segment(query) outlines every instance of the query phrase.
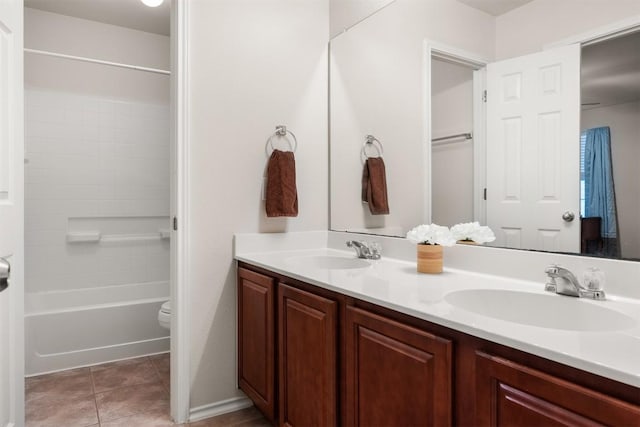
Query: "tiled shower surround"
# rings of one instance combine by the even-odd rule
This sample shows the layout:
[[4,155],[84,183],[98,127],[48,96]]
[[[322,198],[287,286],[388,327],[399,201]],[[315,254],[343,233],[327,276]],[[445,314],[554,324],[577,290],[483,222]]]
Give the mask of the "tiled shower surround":
[[26,88],[25,94],[25,296],[26,372],[30,375],[168,350],[168,332],[159,327],[156,317],[160,304],[169,298],[169,106]]
[[169,107],[62,93],[27,89],[25,93],[26,151],[25,169],[26,279],[27,292],[51,291],[143,282],[168,280],[168,243],[161,240],[126,240],[103,243],[67,243],[66,235],[75,231],[98,230],[111,236],[158,233],[158,228],[168,228],[169,202]]

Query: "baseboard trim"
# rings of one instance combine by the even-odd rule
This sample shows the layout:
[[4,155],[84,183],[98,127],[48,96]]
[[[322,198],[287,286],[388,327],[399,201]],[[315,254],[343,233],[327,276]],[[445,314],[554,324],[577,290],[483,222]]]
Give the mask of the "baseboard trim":
[[190,409],[189,416],[189,421],[193,422],[223,414],[236,411],[247,408],[253,405],[252,401],[246,397],[236,397],[205,405]]

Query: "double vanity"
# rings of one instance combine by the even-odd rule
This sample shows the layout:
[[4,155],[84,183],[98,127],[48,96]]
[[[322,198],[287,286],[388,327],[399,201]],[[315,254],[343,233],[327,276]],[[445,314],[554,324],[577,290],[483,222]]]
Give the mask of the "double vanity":
[[[290,426],[331,425],[639,425],[640,415],[640,303],[636,295],[622,296],[619,285],[602,301],[564,296],[546,292],[544,266],[540,268],[539,282],[500,274],[502,266],[507,273],[518,270],[518,256],[525,260],[520,270],[533,270],[531,264],[546,262],[545,256],[566,262],[563,255],[531,253],[459,246],[445,249],[445,273],[427,276],[415,272],[415,246],[401,239],[382,239],[383,257],[378,260],[361,259],[344,244],[358,235],[333,232],[236,235],[235,257],[238,262],[238,375],[240,387],[273,423]],[[488,254],[493,266],[475,269],[473,260]]]

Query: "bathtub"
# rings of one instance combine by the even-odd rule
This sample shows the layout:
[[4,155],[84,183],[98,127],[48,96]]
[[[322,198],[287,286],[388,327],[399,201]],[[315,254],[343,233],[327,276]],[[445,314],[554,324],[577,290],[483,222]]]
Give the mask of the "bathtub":
[[25,372],[29,376],[123,359],[169,351],[169,331],[159,326],[157,316],[161,304],[169,299],[169,282],[149,282],[87,289],[47,292],[25,293]]

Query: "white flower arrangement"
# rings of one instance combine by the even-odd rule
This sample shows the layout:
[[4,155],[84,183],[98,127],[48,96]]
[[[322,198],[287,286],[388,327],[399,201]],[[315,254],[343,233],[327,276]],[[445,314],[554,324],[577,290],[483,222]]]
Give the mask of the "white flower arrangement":
[[482,244],[494,241],[496,238],[492,230],[487,226],[482,226],[477,222],[471,222],[469,223],[462,223],[454,225],[451,230],[453,237],[456,241],[472,241],[478,244]]
[[448,227],[435,224],[428,225],[424,224],[417,226],[408,232],[406,236],[408,240],[418,244],[425,244],[447,246],[453,246],[458,241],[472,241],[479,244],[491,242],[495,240],[495,236],[492,230],[486,226],[482,226],[477,222],[463,223],[454,225],[450,230]]
[[418,244],[425,244],[447,246],[451,246],[455,245],[456,241],[448,227],[435,224],[428,225],[424,224],[416,227],[409,231],[406,236],[408,240]]

